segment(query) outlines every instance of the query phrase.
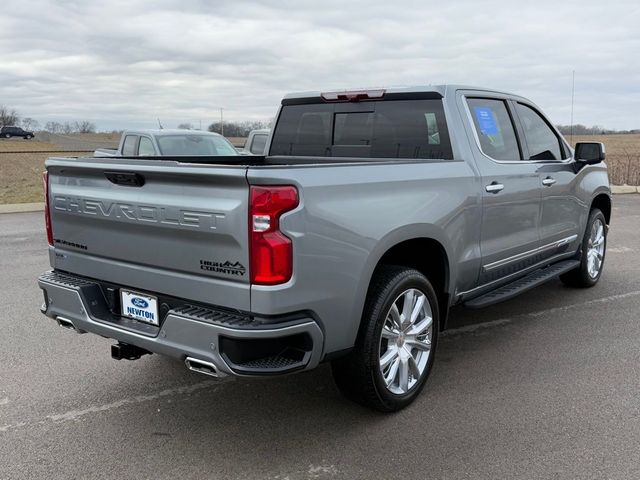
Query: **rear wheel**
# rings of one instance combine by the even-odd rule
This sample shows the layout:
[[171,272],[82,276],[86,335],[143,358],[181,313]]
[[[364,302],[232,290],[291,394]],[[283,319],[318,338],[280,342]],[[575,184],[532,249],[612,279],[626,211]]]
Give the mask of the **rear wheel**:
[[379,268],[373,279],[363,314],[361,329],[354,350],[347,356],[334,361],[332,367],[334,378],[340,390],[349,398],[357,402],[384,412],[397,411],[409,405],[418,395],[424,386],[433,365],[439,321],[439,314],[436,294],[426,277],[416,270],[398,266],[384,266]]
[[560,276],[561,281],[569,286],[583,288],[593,287],[598,281],[602,273],[606,251],[606,241],[607,231],[606,220],[602,212],[598,209],[593,209],[590,213],[585,233],[582,244],[582,256],[580,265],[575,269]]
[[5,138],[10,138],[11,136],[8,132],[6,135],[5,133]]

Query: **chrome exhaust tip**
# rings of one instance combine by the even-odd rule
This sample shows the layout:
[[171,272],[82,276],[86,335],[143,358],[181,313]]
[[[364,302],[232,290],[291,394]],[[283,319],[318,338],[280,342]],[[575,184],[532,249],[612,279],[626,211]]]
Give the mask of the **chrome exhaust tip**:
[[72,330],[78,332],[72,321],[68,319],[63,317],[57,316],[56,321],[60,327],[61,327]]
[[217,378],[221,378],[227,375],[221,372],[220,372],[216,366],[212,363],[193,358],[194,357],[187,357],[185,360],[185,364],[189,370],[206,375]]

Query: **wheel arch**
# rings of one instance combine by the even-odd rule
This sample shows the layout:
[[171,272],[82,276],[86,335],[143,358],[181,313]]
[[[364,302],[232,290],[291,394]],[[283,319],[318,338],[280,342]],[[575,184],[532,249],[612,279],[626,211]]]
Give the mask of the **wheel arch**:
[[608,194],[604,193],[600,193],[595,196],[592,201],[590,207],[590,211],[597,207],[602,212],[605,217],[605,219],[608,226],[610,224],[612,209],[612,203],[611,198]]
[[452,287],[455,283],[455,273],[451,265],[451,252],[445,247],[448,243],[443,231],[432,225],[412,225],[390,233],[384,238],[370,254],[365,274],[361,279],[361,284],[358,289],[362,300],[358,302],[358,308],[354,315],[358,320],[358,330],[360,330],[365,302],[372,280],[377,268],[382,265],[399,265],[414,268],[424,274],[432,284],[438,297],[441,330],[445,328],[448,315]]

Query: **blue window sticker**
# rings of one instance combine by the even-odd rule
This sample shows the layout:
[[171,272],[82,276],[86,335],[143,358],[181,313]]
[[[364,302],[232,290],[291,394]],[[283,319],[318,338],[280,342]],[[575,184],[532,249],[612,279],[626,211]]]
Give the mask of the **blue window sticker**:
[[499,133],[497,125],[494,114],[491,108],[487,107],[475,107],[474,109],[476,117],[481,133],[485,135],[496,135]]

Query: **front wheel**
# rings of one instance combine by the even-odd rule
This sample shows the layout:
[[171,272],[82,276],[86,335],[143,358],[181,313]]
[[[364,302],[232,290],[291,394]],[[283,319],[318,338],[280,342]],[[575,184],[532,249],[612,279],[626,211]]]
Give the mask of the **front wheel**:
[[332,362],[332,371],[337,385],[344,395],[357,402],[384,412],[397,411],[409,405],[418,395],[424,386],[433,365],[439,321],[439,314],[436,294],[427,278],[415,269],[397,266],[383,266],[377,270],[368,293],[359,334],[354,350],[348,355]]
[[607,231],[606,220],[602,212],[598,209],[593,209],[590,213],[584,237],[582,243],[582,252],[580,265],[575,269],[560,276],[561,281],[569,286],[583,288],[593,287],[598,281],[602,273],[606,251],[606,243]]
[[32,137],[31,135],[27,135],[24,137],[26,140],[30,140]]

